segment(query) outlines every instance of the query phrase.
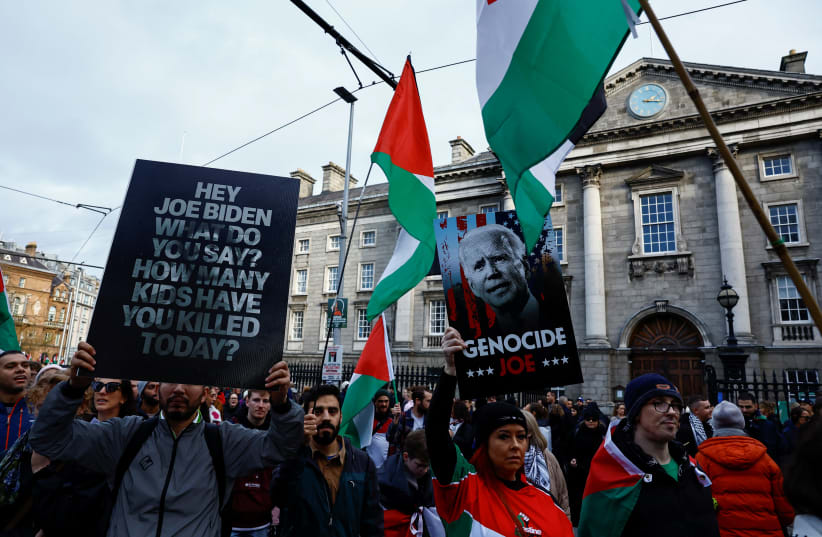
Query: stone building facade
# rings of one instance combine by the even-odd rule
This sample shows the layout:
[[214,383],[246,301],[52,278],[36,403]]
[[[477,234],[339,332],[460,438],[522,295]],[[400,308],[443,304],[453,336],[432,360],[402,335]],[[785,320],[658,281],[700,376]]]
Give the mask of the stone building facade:
[[[608,109],[563,164],[557,178],[557,199],[550,213],[563,251],[561,261],[585,377],[583,385],[567,387],[567,394],[612,401],[632,377],[650,370],[669,375],[686,394],[702,392],[706,365],[728,375],[751,375],[754,370],[787,370],[786,375],[818,377],[822,362],[822,338],[729,173],[668,60],[641,59],[605,80]],[[822,76],[804,74],[804,52],[784,56],[779,71],[696,64],[686,66],[757,197],[787,246],[818,301],[820,297],[818,263],[822,248]],[[338,207],[342,182],[311,197],[312,178],[301,170],[291,175],[304,182],[298,215],[286,350],[289,360],[319,360],[325,340],[324,311],[337,263]],[[366,187],[345,276],[344,295],[350,299],[349,325],[342,335],[347,360],[356,360],[370,329],[363,315],[371,290],[390,257],[399,230],[387,206],[387,184]],[[452,139],[452,162],[435,168],[437,207],[442,217],[513,208],[497,159],[490,150],[476,154],[467,140]],[[387,312],[395,363],[440,364],[439,338],[446,325],[440,277],[429,276]],[[724,309],[715,300],[725,277],[741,298],[733,310],[741,360],[731,364],[725,357],[728,332]],[[349,219],[353,219],[361,189],[352,189]]]
[[33,359],[48,359],[61,358],[65,360],[73,354],[79,342],[86,339],[93,309],[100,284],[99,278],[84,272],[81,268],[57,261],[56,257],[37,252],[37,244],[32,242],[21,249],[11,242],[0,242],[0,266],[3,272],[7,296],[22,349]]

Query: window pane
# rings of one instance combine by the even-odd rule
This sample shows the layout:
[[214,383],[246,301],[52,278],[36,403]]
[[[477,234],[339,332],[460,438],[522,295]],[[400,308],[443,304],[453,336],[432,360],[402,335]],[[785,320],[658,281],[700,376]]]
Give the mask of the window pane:
[[792,164],[790,155],[780,155],[774,157],[764,158],[764,168],[766,177],[791,174],[792,172]]
[[561,203],[563,200],[563,189],[561,184],[556,184],[555,187],[555,196],[554,203]]
[[298,253],[308,253],[309,251],[310,242],[309,239],[302,239],[298,241]]
[[327,271],[326,292],[336,292],[337,286],[338,270],[338,266],[330,266]]
[[446,313],[445,302],[442,300],[433,300],[430,302],[429,323],[429,335],[443,335],[447,326],[446,319]]
[[362,235],[362,246],[371,246],[375,245],[376,231],[365,231]]
[[303,337],[303,329],[304,311],[292,311],[291,335],[291,339],[296,340],[301,340]]
[[787,276],[781,276],[776,278],[777,289],[780,313],[780,318],[782,322],[803,322],[809,320],[809,313],[792,280]]
[[495,205],[490,205],[488,206],[484,206],[480,207],[480,210],[481,214],[485,214],[492,213],[497,211],[497,206]]
[[307,269],[302,269],[297,271],[296,284],[296,293],[307,293]]
[[361,275],[360,288],[364,290],[372,289],[374,284],[374,265],[375,264],[371,263],[361,265]]
[[371,324],[368,320],[367,315],[367,309],[357,309],[357,339],[365,340],[369,337],[371,329]]
[[339,250],[341,247],[341,239],[340,235],[334,235],[329,237],[329,249],[332,250]]
[[675,226],[673,211],[672,192],[640,196],[642,218],[643,252],[648,253],[676,251]]
[[800,241],[798,221],[798,208],[797,204],[785,204],[787,205],[770,206],[769,211],[770,220],[774,228],[783,240],[787,243],[795,243]]
[[562,228],[554,228],[554,233],[556,249],[555,256],[558,261],[564,261],[564,233]]

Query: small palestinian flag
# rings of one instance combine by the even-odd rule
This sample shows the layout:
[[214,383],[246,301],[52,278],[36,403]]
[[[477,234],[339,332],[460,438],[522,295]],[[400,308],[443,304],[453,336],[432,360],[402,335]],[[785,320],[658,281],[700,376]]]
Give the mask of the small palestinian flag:
[[374,406],[372,401],[377,391],[394,379],[394,374],[390,351],[387,331],[385,327],[384,315],[380,315],[372,330],[358,361],[343,402],[340,433],[350,438],[353,445],[359,448],[366,448],[371,443],[374,415]]
[[0,269],[0,354],[6,351],[17,351],[21,350],[17,336],[13,319],[9,306],[8,298],[6,296],[2,271]]
[[477,56],[476,79],[486,138],[502,164],[529,252],[533,248],[543,229],[543,222],[555,197],[555,175],[563,160],[606,109],[603,80],[628,34],[630,20],[639,10],[639,0],[595,0],[573,1],[547,0],[477,0]]

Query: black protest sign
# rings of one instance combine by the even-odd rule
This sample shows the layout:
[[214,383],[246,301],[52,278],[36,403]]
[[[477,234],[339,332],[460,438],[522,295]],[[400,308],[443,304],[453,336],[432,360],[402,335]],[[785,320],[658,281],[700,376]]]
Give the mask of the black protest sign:
[[554,236],[548,216],[543,234],[532,252],[527,254],[519,223],[513,211],[450,218],[434,223],[449,325],[459,331],[468,348],[455,357],[460,396],[466,398],[533,390],[582,382],[582,374],[562,276],[556,257]]
[[262,388],[269,367],[282,358],[289,280],[296,216],[299,182],[293,179],[199,167],[137,160],[111,248],[88,336],[98,355],[95,376],[237,387]]

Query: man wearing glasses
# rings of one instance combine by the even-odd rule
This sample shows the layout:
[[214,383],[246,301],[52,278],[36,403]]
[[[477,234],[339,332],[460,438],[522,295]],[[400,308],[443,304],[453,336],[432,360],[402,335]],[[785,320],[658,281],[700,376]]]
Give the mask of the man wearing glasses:
[[626,417],[611,427],[603,444],[594,456],[585,490],[578,537],[613,536],[719,537],[719,533],[709,480],[690,458],[681,444],[675,440],[683,407],[683,400],[676,386],[659,374],[649,373],[632,380],[625,391]]

